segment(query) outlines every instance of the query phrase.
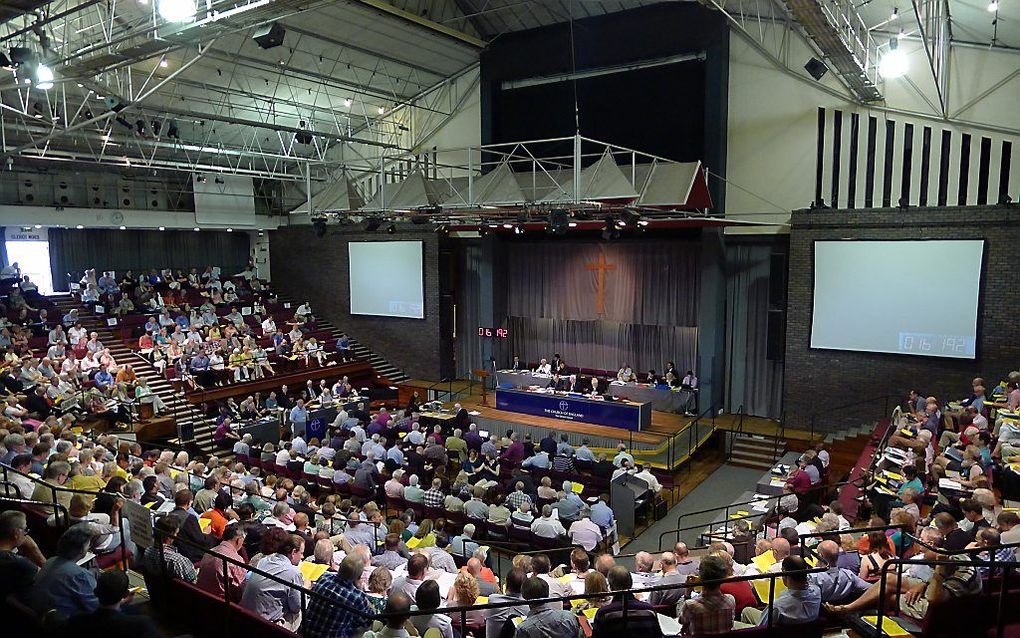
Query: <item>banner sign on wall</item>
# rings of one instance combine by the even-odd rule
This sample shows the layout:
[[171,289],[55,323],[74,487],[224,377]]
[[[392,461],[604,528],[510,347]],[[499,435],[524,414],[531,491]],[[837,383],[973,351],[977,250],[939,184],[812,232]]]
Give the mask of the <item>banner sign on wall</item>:
[[12,241],[48,241],[47,228],[36,229],[32,228],[26,229],[23,227],[5,227],[5,240],[9,242]]

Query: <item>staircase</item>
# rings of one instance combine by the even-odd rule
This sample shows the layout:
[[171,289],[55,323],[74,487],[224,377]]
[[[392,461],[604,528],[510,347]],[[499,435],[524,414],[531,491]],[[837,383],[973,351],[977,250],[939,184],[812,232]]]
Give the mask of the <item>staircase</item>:
[[784,440],[757,435],[733,433],[730,443],[731,447],[728,463],[737,466],[758,469],[765,471],[771,469],[778,459],[786,452],[787,444]]
[[198,409],[184,398],[152,365],[146,358],[124,344],[118,335],[114,333],[105,323],[104,318],[93,313],[87,308],[80,306],[77,300],[69,295],[52,295],[48,297],[65,315],[71,308],[77,308],[83,326],[90,331],[95,331],[104,345],[108,347],[119,364],[130,363],[138,376],[145,378],[153,392],[161,398],[166,405],[166,413],[174,417],[178,424],[185,428],[190,427],[194,428],[195,444],[206,453],[211,453],[213,449],[214,422],[204,417]]

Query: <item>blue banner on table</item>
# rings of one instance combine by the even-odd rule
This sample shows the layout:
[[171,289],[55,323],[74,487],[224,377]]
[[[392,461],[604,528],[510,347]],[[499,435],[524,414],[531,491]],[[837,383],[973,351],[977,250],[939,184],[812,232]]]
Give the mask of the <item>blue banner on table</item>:
[[597,424],[639,431],[650,424],[651,414],[651,406],[647,403],[636,404],[617,401],[594,400],[578,397],[511,390],[496,389],[496,409],[575,422]]

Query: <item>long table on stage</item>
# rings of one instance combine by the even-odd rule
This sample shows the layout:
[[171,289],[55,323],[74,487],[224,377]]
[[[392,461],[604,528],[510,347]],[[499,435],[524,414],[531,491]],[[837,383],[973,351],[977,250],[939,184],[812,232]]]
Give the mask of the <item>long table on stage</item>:
[[[684,391],[678,390],[674,391],[666,387],[654,386],[648,384],[611,382],[608,387],[608,394],[615,397],[628,399],[637,402],[649,402],[653,410],[678,413],[682,411],[688,399],[688,394]],[[535,387],[544,388],[548,387],[551,381],[551,376],[525,371],[500,370],[496,372],[497,387],[504,388],[524,388]]]
[[539,392],[497,388],[496,393],[496,409],[575,422],[599,424],[635,431],[640,431],[651,424],[651,404],[634,402],[626,400],[602,400],[587,398],[578,394]]

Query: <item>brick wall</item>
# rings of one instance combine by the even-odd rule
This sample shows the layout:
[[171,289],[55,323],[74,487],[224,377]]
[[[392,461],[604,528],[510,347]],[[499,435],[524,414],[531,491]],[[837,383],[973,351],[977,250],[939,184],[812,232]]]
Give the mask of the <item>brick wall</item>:
[[[407,225],[393,234],[356,232],[343,232],[342,227],[330,226],[326,236],[318,239],[309,226],[285,227],[270,233],[270,248],[273,260],[273,285],[295,299],[311,301],[313,312],[324,317],[370,349],[414,378],[439,379],[441,375],[439,256],[439,238],[430,226]],[[370,317],[350,314],[348,242],[368,240],[419,240],[423,242],[425,320],[385,317]]]
[[[888,393],[903,395],[912,387],[941,398],[961,398],[969,392],[969,380],[977,375],[997,383],[1011,370],[1020,368],[1020,288],[1013,281],[1020,266],[1020,209],[991,206],[984,207],[914,208],[908,210],[794,211],[790,241],[784,404],[789,426],[809,428],[811,413]],[[964,360],[932,358],[891,354],[809,349],[813,278],[813,241],[849,238],[863,240],[917,239],[986,239],[978,322],[977,360]],[[816,416],[816,427],[831,428],[878,419],[886,405],[881,399],[833,413]],[[903,302],[917,305],[919,311],[952,312],[952,297],[925,300],[909,298],[905,290]]]

